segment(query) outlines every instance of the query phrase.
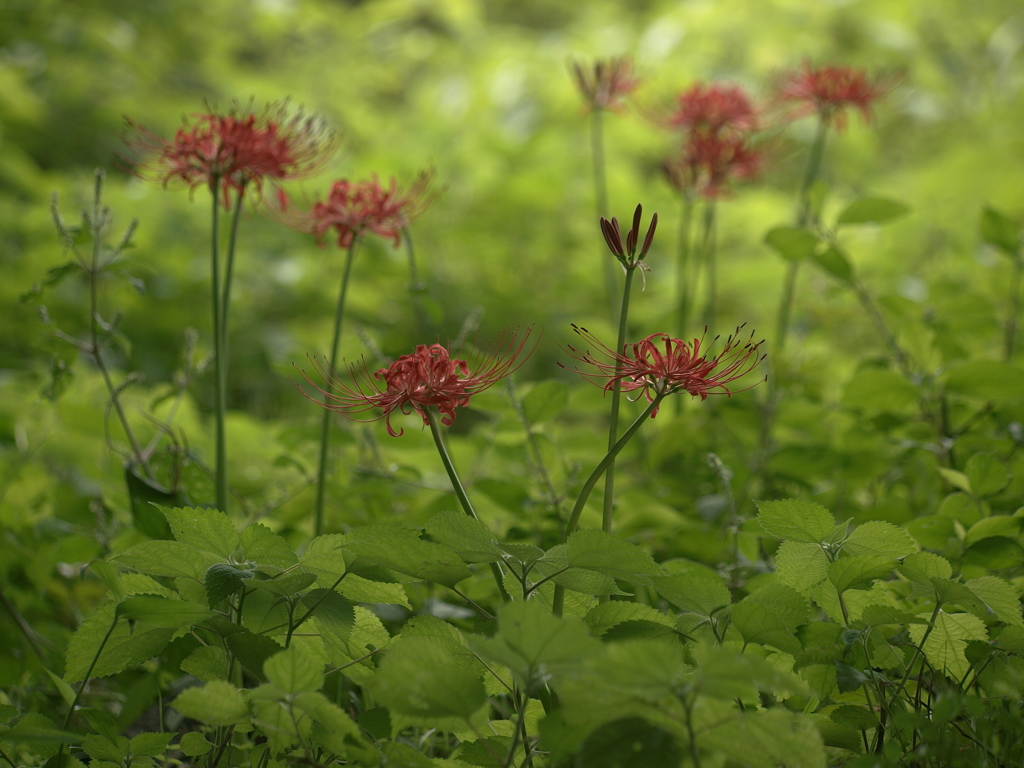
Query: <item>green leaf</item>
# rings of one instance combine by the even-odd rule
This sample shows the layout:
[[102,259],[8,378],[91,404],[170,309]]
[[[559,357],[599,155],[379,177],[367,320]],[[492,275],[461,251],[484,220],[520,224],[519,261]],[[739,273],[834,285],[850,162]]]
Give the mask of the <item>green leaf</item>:
[[879,722],[877,717],[872,711],[865,707],[852,705],[843,705],[838,707],[830,713],[829,717],[835,724],[850,727],[862,731],[872,730],[878,727]]
[[204,682],[209,682],[213,680],[228,680],[228,667],[226,651],[221,647],[215,646],[200,646],[187,656],[180,664],[182,671],[195,677]]
[[129,738],[117,736],[113,742],[104,737],[95,735],[88,735],[83,740],[83,750],[91,757],[93,762],[100,761],[106,761],[115,765],[123,765],[130,750]]
[[842,402],[845,407],[872,417],[884,413],[897,414],[907,413],[917,408],[919,396],[917,388],[897,372],[889,369],[873,367],[864,367],[857,371],[846,386]]
[[660,576],[663,572],[650,556],[635,546],[610,534],[596,530],[581,530],[571,535],[566,543],[565,550],[567,561],[570,567],[587,569],[618,579],[635,583],[649,584],[651,576]]
[[825,271],[841,281],[849,284],[853,284],[853,268],[846,253],[836,244],[822,251],[816,251],[811,258]]
[[963,563],[980,566],[992,570],[1002,570],[1019,566],[1024,560],[1024,548],[1015,540],[998,536],[984,538],[968,547],[965,551],[963,557]]
[[897,201],[883,198],[863,198],[853,202],[838,217],[837,226],[868,223],[873,224],[882,224],[910,213],[910,208],[906,205]]
[[881,579],[887,577],[895,567],[895,559],[884,555],[855,555],[847,557],[842,557],[833,562],[829,568],[829,579],[840,595],[850,589],[869,589],[876,579]]
[[399,583],[392,583],[371,581],[355,574],[348,574],[335,590],[354,603],[383,604],[399,605],[411,610],[412,607],[404,587]]
[[1024,371],[1008,363],[993,361],[977,361],[949,367],[946,378],[946,388],[948,392],[1000,403],[1007,403],[1017,401],[1024,397]]
[[731,604],[731,595],[720,576],[709,568],[695,565],[687,572],[653,578],[653,585],[660,595],[681,610],[702,615],[709,616],[718,609]]
[[898,625],[914,623],[928,623],[925,619],[904,612],[890,606],[873,604],[865,607],[861,613],[859,620],[869,627],[874,627],[888,625]]
[[319,727],[314,727],[314,738],[337,755],[342,757],[346,756],[351,746],[363,742],[359,727],[345,711],[322,694],[317,692],[300,693],[294,700],[295,709],[311,716]]
[[301,601],[307,610],[315,610],[313,616],[322,636],[329,635],[333,638],[344,641],[349,638],[355,625],[355,613],[353,605],[347,598],[336,592],[329,592],[323,589],[315,589],[304,595]]
[[244,553],[245,558],[256,563],[257,567],[270,568],[276,570],[286,569],[297,564],[298,559],[285,539],[259,523],[252,523],[243,529],[239,537]]
[[424,529],[434,541],[455,551],[466,563],[487,563],[501,560],[503,554],[489,529],[482,522],[454,510],[448,510],[440,513],[426,523]]
[[1015,257],[1021,246],[1021,224],[1008,217],[990,206],[986,206],[982,211],[980,222],[980,232],[983,242],[995,247],[1008,256]]
[[759,711],[753,709],[713,720],[697,739],[700,748],[713,754],[731,758],[729,764],[736,764],[751,768],[775,768],[778,764],[792,768],[824,768],[827,760],[821,735],[811,720],[797,713],[788,712],[783,707]]
[[309,544],[300,558],[300,562],[303,567],[317,575],[318,586],[330,588],[346,573],[346,565],[343,550],[345,538],[343,534],[329,534],[316,537]]
[[780,581],[805,594],[812,588],[827,578],[829,566],[828,557],[818,543],[806,543],[790,541],[784,541],[779,547],[776,553],[776,564]]
[[66,652],[65,681],[72,683],[83,680],[92,661],[99,654],[91,677],[105,677],[119,672],[130,666],[141,664],[161,652],[173,636],[174,630],[163,628],[144,629],[137,625],[133,631],[128,622],[115,619],[117,607],[114,602],[108,602],[99,606],[90,616],[85,619],[70,639]]
[[1000,515],[980,519],[970,527],[964,538],[964,544],[968,547],[984,539],[997,536],[1016,539],[1019,535],[1024,524],[1024,518]]
[[925,656],[931,665],[956,680],[962,680],[971,667],[963,651],[971,640],[987,640],[987,633],[983,621],[975,615],[960,613],[952,614],[941,612],[936,617],[934,627],[928,637],[924,638],[926,627],[922,625],[911,625],[909,629],[911,637],[923,649]]
[[806,622],[809,615],[808,599],[792,588],[782,583],[772,583],[755,591],[733,606],[731,616],[733,624],[746,641],[770,645],[791,654],[799,653],[801,647],[794,634],[797,628]]
[[148,478],[141,476],[133,464],[127,463],[124,470],[132,517],[136,530],[151,539],[168,540],[173,536],[165,515],[159,510],[159,505],[174,505],[180,502],[179,494],[161,486]]
[[139,543],[111,559],[135,570],[153,576],[181,577],[201,579],[212,562],[212,558],[189,544],[172,541],[153,540]]
[[897,567],[898,571],[911,581],[932,588],[932,578],[947,579],[952,575],[952,567],[947,559],[935,554],[926,552],[919,552],[907,556]]
[[944,605],[955,604],[984,620],[989,620],[993,615],[986,603],[966,585],[958,581],[936,578],[932,580],[933,587],[938,598]]
[[904,529],[891,523],[883,521],[869,521],[858,526],[848,537],[843,545],[843,552],[850,555],[876,555],[889,557],[894,560],[916,552],[918,548],[912,536]]
[[453,550],[440,544],[419,539],[415,531],[395,525],[358,526],[346,535],[344,550],[349,569],[354,570],[368,566],[381,566],[426,581],[452,586],[471,575],[467,566]]
[[184,601],[152,596],[141,596],[139,597],[130,597],[118,604],[117,614],[124,618],[149,624],[154,626],[175,629],[200,623],[214,614],[208,607]]
[[203,734],[194,731],[184,734],[181,738],[178,747],[180,751],[188,757],[198,757],[207,754],[213,749],[214,745],[208,741]]
[[227,681],[212,681],[201,687],[187,688],[172,702],[172,706],[187,717],[211,726],[229,726],[248,722],[249,718],[248,706],[242,693]]
[[1008,485],[1010,478],[1005,464],[999,457],[991,453],[977,453],[969,458],[965,467],[965,473],[975,494],[982,497],[995,495]]
[[812,232],[802,228],[784,226],[771,229],[765,236],[764,242],[785,259],[792,261],[799,261],[813,256],[819,246],[820,240],[818,236]]
[[674,734],[639,717],[619,719],[605,724],[590,734],[583,744],[575,764],[582,768],[650,768],[654,766],[676,766],[680,764],[684,753],[679,741]]
[[163,756],[171,739],[178,734],[167,732],[145,732],[132,737],[130,741],[130,748],[133,758],[133,765],[136,758],[155,757]]
[[323,666],[302,653],[295,648],[291,647],[272,656],[264,664],[264,673],[269,681],[278,688],[289,694],[318,691],[323,683]]
[[982,600],[991,612],[1002,621],[1008,624],[1024,627],[1024,619],[1022,619],[1021,603],[1014,588],[1007,582],[995,576],[985,576],[969,580],[964,584],[975,595]]
[[945,467],[937,467],[939,474],[951,485],[967,493],[973,495],[973,491],[968,476],[964,473],[954,469]]
[[380,665],[372,686],[376,699],[393,713],[407,717],[421,725],[447,728],[449,719],[468,721],[488,700],[480,676],[450,656],[443,645],[429,637],[417,636],[405,639],[386,654]]
[[601,636],[614,627],[627,622],[644,621],[655,623],[669,627],[675,626],[673,618],[662,613],[650,606],[637,603],[622,601],[610,601],[599,604],[589,611],[584,620],[595,635]]
[[569,387],[564,382],[554,381],[544,381],[535,385],[522,401],[524,413],[528,422],[532,424],[539,424],[558,416],[567,406],[569,399]]
[[761,526],[770,536],[793,541],[809,543],[817,543],[823,541],[832,531],[835,525],[835,521],[831,513],[820,504],[793,499],[774,501],[754,501],[759,511],[758,520]]
[[246,583],[253,579],[255,573],[250,570],[241,569],[230,563],[218,563],[211,566],[206,573],[204,580],[209,606],[213,607],[232,594],[245,587]]
[[228,517],[225,513],[214,509],[192,507],[170,509],[161,507],[176,540],[182,543],[189,544],[201,551],[217,554],[224,559],[230,559],[238,547],[240,542],[238,533]]

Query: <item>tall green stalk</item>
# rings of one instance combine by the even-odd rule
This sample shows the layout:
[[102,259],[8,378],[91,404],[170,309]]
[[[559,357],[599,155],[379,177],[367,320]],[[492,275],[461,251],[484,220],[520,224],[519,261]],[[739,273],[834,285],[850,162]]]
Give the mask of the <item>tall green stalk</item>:
[[[596,214],[598,218],[606,216],[608,208],[607,186],[604,155],[603,126],[603,110],[596,107],[591,111],[591,150],[595,196],[595,204]],[[604,258],[603,274],[605,285],[605,293],[611,319],[615,322],[617,309],[614,295],[615,291],[615,277],[614,264]]]
[[211,180],[212,199],[211,266],[211,276],[214,348],[215,399],[215,426],[216,458],[215,481],[216,507],[225,513],[229,512],[229,502],[225,424],[226,416],[226,370],[227,362],[224,358],[224,341],[221,298],[221,287],[219,241],[220,217],[220,178],[214,175]]
[[678,236],[677,253],[676,288],[677,332],[679,338],[685,338],[689,318],[691,293],[688,273],[692,254],[690,241],[694,206],[692,195],[684,191],[681,196],[683,205]]
[[705,202],[704,215],[702,221],[700,258],[706,269],[706,302],[704,314],[704,324],[714,328],[717,312],[717,243],[716,220],[716,205],[714,199],[709,198]]
[[[322,419],[315,510],[314,535],[319,536],[323,531],[324,506],[330,436],[331,411],[325,407]],[[355,236],[347,249],[346,257],[335,314],[334,325],[329,363],[329,370],[336,370],[343,325],[344,311],[352,267],[359,240]],[[325,398],[325,406],[330,404]]]
[[419,279],[415,256],[414,246],[409,228],[405,226],[402,230],[402,237],[405,243],[409,267],[409,280],[408,289],[413,309],[415,327],[417,338],[425,339],[427,335],[428,325],[426,313],[422,303],[422,295],[425,290],[425,286]]

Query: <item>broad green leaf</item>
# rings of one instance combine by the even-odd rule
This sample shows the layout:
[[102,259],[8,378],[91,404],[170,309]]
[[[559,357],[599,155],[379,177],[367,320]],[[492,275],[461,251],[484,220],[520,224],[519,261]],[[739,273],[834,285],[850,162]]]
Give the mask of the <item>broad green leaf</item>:
[[863,198],[855,201],[844,210],[837,219],[837,225],[863,224],[864,223],[879,224],[887,222],[904,215],[910,212],[910,208],[906,205],[897,201],[883,198]]
[[229,563],[218,563],[213,565],[208,569],[204,578],[204,585],[207,594],[208,604],[212,608],[226,598],[244,587],[255,575],[254,571],[243,569]]
[[1008,363],[993,361],[977,361],[949,367],[946,378],[946,390],[952,393],[1000,403],[1014,402],[1024,397],[1024,371]]
[[941,612],[936,617],[934,627],[929,635],[925,639],[926,626],[914,624],[909,627],[910,634],[915,643],[922,647],[926,658],[932,666],[956,680],[962,680],[971,666],[965,657],[964,650],[970,640],[987,640],[987,633],[983,621],[975,615],[960,613],[952,614]]
[[285,539],[259,523],[252,523],[242,530],[239,537],[244,553],[245,558],[256,563],[257,568],[269,568],[275,570],[287,569],[297,563],[298,559]]
[[171,739],[178,734],[166,732],[145,732],[132,737],[129,744],[133,758],[140,757],[162,757]]
[[848,537],[843,545],[843,552],[852,555],[874,555],[890,557],[894,560],[916,552],[918,548],[912,536],[903,528],[884,521],[869,521],[858,526]]
[[479,676],[446,653],[444,647],[431,638],[420,636],[405,639],[386,654],[380,665],[372,686],[376,699],[393,713],[410,718],[425,726],[445,727],[445,721],[453,718],[467,722],[487,700],[483,684]]
[[343,549],[345,538],[342,534],[328,534],[313,538],[300,558],[300,562],[303,567],[317,575],[318,586],[330,588],[346,573],[346,567]]
[[532,424],[538,424],[549,420],[559,415],[567,406],[569,398],[569,388],[564,382],[554,381],[544,381],[535,385],[522,401],[524,413],[528,422]]
[[322,636],[329,635],[336,639],[344,641],[350,636],[355,624],[355,615],[354,608],[351,602],[339,593],[316,588],[302,597],[301,604],[306,611],[313,611],[313,618]]
[[952,575],[952,567],[947,559],[933,553],[919,552],[906,556],[897,567],[898,571],[911,581],[932,588],[932,578],[947,579]]
[[837,245],[832,245],[826,249],[817,251],[812,255],[812,259],[824,270],[839,280],[848,284],[853,284],[854,270],[845,251]]
[[733,606],[731,617],[733,625],[740,633],[746,642],[773,646],[791,655],[800,652],[801,645],[793,633],[782,619],[773,612],[770,607],[756,603],[742,601]]
[[845,407],[873,416],[884,413],[902,414],[912,411],[918,407],[919,393],[914,385],[897,372],[886,368],[864,367],[857,371],[846,386],[842,402]]
[[318,691],[323,682],[323,667],[291,646],[269,658],[264,664],[264,673],[269,681],[278,688],[289,694],[295,694]]
[[879,721],[877,715],[866,707],[851,705],[842,705],[831,712],[829,716],[834,723],[863,731],[877,728]]
[[188,757],[199,757],[208,753],[213,749],[214,745],[206,739],[204,735],[198,732],[194,731],[185,734],[181,737],[178,747],[181,752]]
[[569,566],[595,571],[614,578],[635,583],[650,583],[650,577],[662,575],[663,571],[646,552],[627,542],[603,531],[593,530],[581,530],[571,535],[565,545],[565,552]]
[[895,559],[884,555],[855,555],[847,557],[841,557],[830,565],[828,578],[840,595],[850,589],[865,589],[870,588],[874,580],[884,578],[892,572],[895,566]]
[[681,744],[674,734],[639,717],[619,719],[603,725],[591,733],[584,742],[575,764],[582,768],[650,768],[654,766],[678,766],[684,754]]
[[139,543],[112,559],[140,572],[155,576],[180,577],[201,579],[210,565],[215,561],[211,556],[202,552],[189,544],[175,541],[152,540]]
[[88,735],[83,740],[82,746],[85,751],[92,759],[92,763],[103,761],[116,765],[123,765],[130,751],[129,739],[122,736],[116,736],[113,742],[104,737],[96,735]]
[[916,623],[928,623],[925,619],[909,614],[887,605],[872,604],[865,607],[858,619],[870,627]]
[[314,728],[314,738],[337,755],[345,758],[353,744],[363,742],[359,727],[343,709],[319,692],[306,692],[294,698],[294,708],[311,716],[319,727]]
[[829,562],[828,557],[818,543],[805,543],[785,540],[779,547],[776,553],[776,564],[780,581],[785,584],[803,593],[807,593],[810,589],[828,577]]
[[964,539],[964,544],[968,547],[984,539],[997,536],[1015,539],[1019,536],[1024,525],[1024,518],[1000,515],[980,519],[969,528]]
[[990,206],[985,206],[982,211],[980,222],[980,231],[981,237],[984,242],[997,248],[1007,255],[1013,257],[1021,250],[1022,227],[1020,223],[1010,218]]
[[[270,565],[259,570],[249,570],[245,572],[253,574],[252,580],[246,583],[247,588],[253,587],[260,590],[265,590],[281,596],[289,597],[298,594],[317,581],[318,575],[301,567],[285,571],[278,570]],[[273,571],[275,575],[269,575],[267,571]]]
[[821,542],[831,533],[835,525],[835,521],[831,513],[820,504],[793,499],[774,501],[755,501],[759,511],[758,521],[763,529],[771,536],[787,540],[809,543]]
[[951,468],[943,467],[937,467],[939,474],[951,485],[968,494],[973,494],[973,492],[969,478],[965,473]]
[[820,243],[819,237],[811,231],[795,227],[782,226],[771,229],[765,236],[764,242],[784,258],[791,261],[800,261],[813,256]]
[[[957,491],[947,495],[940,504],[938,514],[956,521],[966,527],[970,527],[984,517],[984,508],[981,502],[968,493]],[[955,526],[951,526],[954,531],[953,536],[955,536]]]
[[128,493],[134,526],[142,534],[152,539],[161,540],[171,539],[172,535],[167,519],[159,509],[159,505],[174,506],[181,503],[180,494],[161,486],[152,480],[141,475],[131,463],[127,463],[124,471],[125,485]]
[[813,722],[801,714],[789,712],[780,707],[761,711],[750,709],[727,718],[713,716],[703,729],[699,726],[697,742],[701,749],[716,755],[727,756],[731,761],[749,768],[776,768],[779,764],[790,768],[825,768],[827,761],[822,737]]
[[296,717],[284,703],[284,695],[272,685],[263,685],[249,693],[252,704],[252,720],[267,737],[266,745],[272,753],[279,753],[291,749],[308,740],[312,730],[312,720],[307,717]]
[[366,579],[355,574],[348,574],[335,590],[351,601],[358,603],[399,605],[411,610],[411,605],[404,587],[399,583],[393,583],[373,581]]
[[357,570],[364,566],[379,566],[423,580],[451,586],[472,575],[467,566],[453,550],[440,544],[419,539],[415,531],[395,525],[374,525],[355,528],[345,536],[344,554],[349,570]]
[[954,604],[984,620],[990,620],[994,615],[986,603],[966,585],[960,582],[949,579],[933,579],[932,583],[938,598],[945,605]]
[[361,606],[354,606],[355,624],[347,639],[329,634],[322,637],[331,664],[342,668],[341,673],[360,685],[365,685],[372,679],[376,667],[373,658],[362,658],[375,650],[384,648],[392,639],[378,617],[371,611]]
[[512,557],[513,559],[525,564],[531,564],[545,557],[545,551],[531,544],[517,543],[499,543],[500,549]]
[[226,726],[244,723],[249,720],[248,706],[242,693],[227,681],[212,681],[203,686],[186,689],[172,702],[172,706],[187,717],[211,726]]
[[610,629],[622,623],[641,620],[660,624],[669,627],[674,626],[674,619],[658,611],[651,606],[625,601],[609,601],[595,606],[587,615],[584,620],[595,635],[603,635]]
[[979,578],[969,580],[964,584],[975,595],[982,600],[991,612],[1002,621],[1008,624],[1024,627],[1024,618],[1022,618],[1021,602],[1012,586],[1004,580],[994,576],[984,576]]
[[271,638],[265,635],[255,634],[247,629],[227,635],[227,645],[237,660],[241,662],[245,669],[257,679],[262,679],[264,662],[269,658],[281,650],[281,646]]
[[200,646],[187,656],[180,664],[182,671],[195,677],[204,682],[209,682],[215,680],[228,680],[228,665],[226,651],[220,646]]
[[654,577],[653,582],[654,587],[660,595],[681,610],[709,616],[718,609],[731,604],[731,595],[720,576],[710,569],[703,566],[695,566],[687,572],[664,576]]
[[[46,672],[51,681],[57,689],[66,705],[71,706],[74,702],[76,698],[76,692],[69,684],[49,670],[47,668]],[[4,708],[11,705],[4,705],[0,704],[0,723],[5,722],[4,712]],[[5,719],[11,719],[18,712],[17,708],[12,707],[13,713]]]
[[172,533],[178,542],[189,544],[199,550],[216,554],[225,559],[231,558],[240,543],[238,532],[226,514],[215,509],[191,507],[170,509],[161,507],[171,527]]
[[212,611],[204,606],[180,600],[175,600],[153,596],[130,597],[118,604],[117,614],[124,618],[149,624],[154,626],[174,629],[199,623],[213,615]]
[[965,467],[965,473],[969,479],[971,487],[976,495],[984,497],[994,495],[1006,487],[1010,479],[1005,463],[996,454],[986,453],[977,453],[969,458]]
[[951,539],[956,539],[955,526],[952,518],[944,515],[926,515],[914,519],[905,523],[905,528],[921,548],[943,550]]
[[495,562],[502,559],[503,554],[489,529],[481,522],[462,513],[452,510],[448,510],[440,513],[426,523],[424,529],[434,541],[447,547],[458,553],[463,560],[470,563],[484,563]]
[[1024,559],[1024,548],[1015,540],[999,536],[993,536],[985,538],[970,546],[964,551],[963,560],[965,564],[981,566],[991,570],[1000,570],[1017,567]]
[[127,621],[115,619],[117,605],[111,601],[99,606],[90,616],[85,619],[70,639],[66,653],[65,680],[70,683],[83,680],[94,658],[99,656],[91,673],[91,677],[106,677],[148,660],[164,649],[175,631],[160,627],[146,630],[139,626],[132,630]]

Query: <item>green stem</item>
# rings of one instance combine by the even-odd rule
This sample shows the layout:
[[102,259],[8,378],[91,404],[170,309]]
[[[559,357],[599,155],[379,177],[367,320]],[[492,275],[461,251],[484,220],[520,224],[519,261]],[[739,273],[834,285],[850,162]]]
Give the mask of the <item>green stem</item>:
[[105,646],[117,625],[119,618],[116,606],[113,620],[98,648],[83,678],[82,683],[70,705],[69,710],[61,726],[61,730],[67,730],[84,690],[87,685],[100,656]]
[[425,339],[427,335],[428,324],[426,315],[421,298],[426,287],[419,279],[415,256],[414,246],[409,228],[405,227],[402,231],[403,238],[405,243],[409,267],[409,281],[408,290],[413,308],[415,327],[417,338]]
[[[473,519],[480,520],[467,494],[444,442],[437,416],[433,409],[427,407],[425,412],[434,442],[457,497],[466,514]],[[504,602],[509,602],[511,598],[506,591],[501,570],[497,563],[491,563],[490,567],[500,593]]]
[[[632,283],[636,267],[627,267],[619,316],[617,341],[615,351],[621,353],[626,343],[628,320],[628,314]],[[605,477],[605,495],[603,501],[603,517],[602,530],[611,534],[614,508],[615,463],[613,459],[608,465]],[[621,398],[621,381],[616,378],[612,390],[609,429],[607,448],[609,452],[613,449],[618,438],[618,422]],[[621,371],[621,363],[616,367],[616,375]]]
[[[636,433],[645,421],[667,395],[659,392],[648,406],[623,434],[595,468],[584,484],[571,513],[563,537],[563,542],[567,541],[569,537],[577,528],[582,512],[593,489],[600,478],[619,453]],[[554,595],[553,610],[554,615],[561,616],[564,599],[564,589],[560,586],[556,586]]]
[[240,216],[244,199],[244,183],[239,192],[232,214],[231,224],[228,237],[225,271],[221,302],[221,324],[220,331],[222,335],[221,346],[222,352],[225,356],[224,368],[226,380],[228,364],[227,358],[228,354],[230,300]]
[[690,260],[691,252],[690,241],[693,213],[693,200],[691,195],[684,192],[682,196],[683,206],[678,237],[676,283],[677,331],[679,338],[685,338],[688,323],[690,296],[690,287],[687,272],[690,267]]
[[[603,110],[596,108],[591,112],[591,149],[595,195],[595,203],[596,215],[598,219],[607,216],[608,207],[603,135]],[[606,299],[612,320],[615,321],[616,311],[614,294],[615,290],[615,279],[614,264],[602,250],[604,256],[602,260]]]
[[[314,535],[319,536],[323,530],[324,507],[330,437],[331,411],[325,407],[322,419],[315,508]],[[329,361],[329,370],[336,370],[343,324],[344,310],[352,266],[358,243],[358,238],[353,238],[347,252],[335,314],[331,349]],[[325,406],[329,403],[325,397]]]
[[216,461],[215,479],[216,507],[227,514],[229,508],[229,502],[225,424],[226,418],[226,362],[223,348],[220,263],[219,247],[220,207],[219,193],[220,189],[220,178],[215,176],[211,179],[212,215],[211,252],[211,276],[214,348],[215,400],[215,421]]
[[708,199],[705,204],[705,210],[702,224],[701,251],[701,257],[706,266],[706,288],[707,296],[704,316],[705,324],[714,328],[717,311],[717,266],[716,253],[717,247],[716,226],[716,207],[714,199]]

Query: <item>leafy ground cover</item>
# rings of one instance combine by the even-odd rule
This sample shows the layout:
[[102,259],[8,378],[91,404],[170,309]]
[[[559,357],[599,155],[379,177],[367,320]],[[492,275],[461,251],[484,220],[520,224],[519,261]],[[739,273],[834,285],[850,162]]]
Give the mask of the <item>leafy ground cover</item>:
[[[0,403],[0,614],[0,761],[12,766],[140,765],[577,766],[1008,766],[1022,763],[1024,410],[1019,325],[1024,213],[1020,200],[1020,22],[1006,5],[963,16],[955,3],[894,9],[867,2],[800,12],[770,35],[741,13],[748,5],[578,9],[566,4],[380,3],[224,4],[187,13],[54,3],[18,9],[4,20],[3,76],[10,85],[0,171],[9,317]],[[70,64],[84,47],[101,78],[85,83]],[[343,49],[346,77],[322,75]]]

